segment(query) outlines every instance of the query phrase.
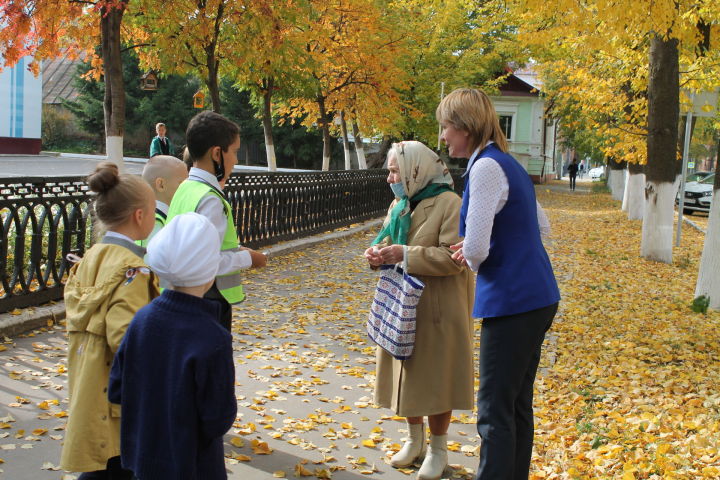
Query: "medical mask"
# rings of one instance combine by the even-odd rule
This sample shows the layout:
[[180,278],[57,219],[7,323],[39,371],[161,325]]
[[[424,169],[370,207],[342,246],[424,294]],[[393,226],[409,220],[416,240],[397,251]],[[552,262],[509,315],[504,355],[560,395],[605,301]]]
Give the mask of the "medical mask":
[[400,183],[396,183],[390,184],[390,187],[394,195],[398,198],[402,198],[406,196],[406,194],[403,183],[399,182]]

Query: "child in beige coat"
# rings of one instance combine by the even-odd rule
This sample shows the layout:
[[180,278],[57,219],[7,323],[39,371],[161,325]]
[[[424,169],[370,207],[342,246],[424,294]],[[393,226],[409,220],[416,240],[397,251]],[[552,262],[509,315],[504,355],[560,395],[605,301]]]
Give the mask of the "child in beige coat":
[[134,242],[147,238],[154,226],[155,197],[149,186],[139,177],[119,174],[116,164],[104,162],[86,180],[95,194],[94,209],[102,228],[107,230],[101,241],[89,249],[82,260],[71,269],[65,289],[66,319],[69,340],[68,353],[68,366],[70,409],[61,459],[62,469],[81,473],[79,480],[106,479],[131,479],[131,473],[122,470],[120,463],[120,406],[110,404],[107,397],[107,388],[111,364],[127,328],[135,313],[159,294],[156,278],[143,261],[145,250]]

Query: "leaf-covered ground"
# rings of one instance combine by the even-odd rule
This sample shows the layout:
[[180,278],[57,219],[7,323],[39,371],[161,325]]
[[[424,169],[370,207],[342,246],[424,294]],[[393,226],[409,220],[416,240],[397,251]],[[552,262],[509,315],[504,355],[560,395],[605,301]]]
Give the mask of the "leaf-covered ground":
[[554,231],[550,252],[563,293],[562,316],[552,329],[557,338],[555,363],[537,383],[537,430],[534,478],[616,478],[691,479],[720,477],[719,435],[720,417],[720,362],[718,358],[720,313],[704,315],[690,311],[704,236],[694,229],[684,226],[682,247],[674,249],[675,261],[671,266],[639,259],[641,222],[629,222],[607,195],[574,196],[540,191],[539,200],[549,209]]
[[[537,195],[549,214],[554,231],[548,248],[564,295],[560,312],[546,344],[536,396],[536,450],[533,460],[533,478],[622,478],[687,479],[720,477],[718,360],[719,314],[701,315],[690,310],[703,235],[690,227],[684,229],[683,247],[675,250],[676,262],[669,266],[639,259],[640,222],[629,222],[608,195],[573,194],[559,188],[539,187]],[[267,269],[247,275],[249,299],[235,311],[235,349],[239,417],[226,438],[226,463],[232,479],[311,478],[358,479],[363,478],[398,479],[414,477],[416,469],[395,470],[385,463],[386,456],[399,447],[405,434],[403,423],[389,411],[372,406],[374,355],[362,328],[375,281],[360,255],[375,233],[370,231],[273,260]],[[66,341],[60,325],[6,342],[0,348],[0,453],[2,478],[17,480],[73,478],[57,470],[67,407],[65,351]],[[472,412],[455,412],[448,440],[452,467],[446,471],[448,477],[469,478],[477,465],[479,445]]]

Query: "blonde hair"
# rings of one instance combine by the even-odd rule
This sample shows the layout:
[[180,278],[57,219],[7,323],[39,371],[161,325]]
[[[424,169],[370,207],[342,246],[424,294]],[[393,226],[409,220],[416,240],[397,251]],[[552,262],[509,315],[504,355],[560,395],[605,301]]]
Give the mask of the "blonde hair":
[[479,147],[483,147],[490,141],[494,141],[498,148],[504,152],[508,152],[508,146],[507,139],[500,126],[499,119],[491,100],[485,93],[478,89],[460,88],[453,91],[442,99],[436,110],[436,118],[441,125],[449,124],[459,130],[468,132],[471,145],[471,151]]

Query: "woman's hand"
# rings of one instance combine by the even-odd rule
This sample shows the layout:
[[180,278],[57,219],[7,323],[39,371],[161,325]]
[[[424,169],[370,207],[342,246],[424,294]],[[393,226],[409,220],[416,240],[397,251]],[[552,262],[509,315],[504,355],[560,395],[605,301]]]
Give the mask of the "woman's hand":
[[383,264],[382,258],[379,254],[379,250],[375,247],[370,247],[363,253],[368,262],[371,267],[378,267]]
[[451,257],[456,264],[460,266],[467,266],[467,262],[465,258],[462,253],[463,241],[451,246],[450,245],[450,249],[454,251]]
[[394,244],[380,249],[379,253],[382,260],[382,264],[395,264],[399,263],[403,261],[404,254],[404,250],[402,245]]

